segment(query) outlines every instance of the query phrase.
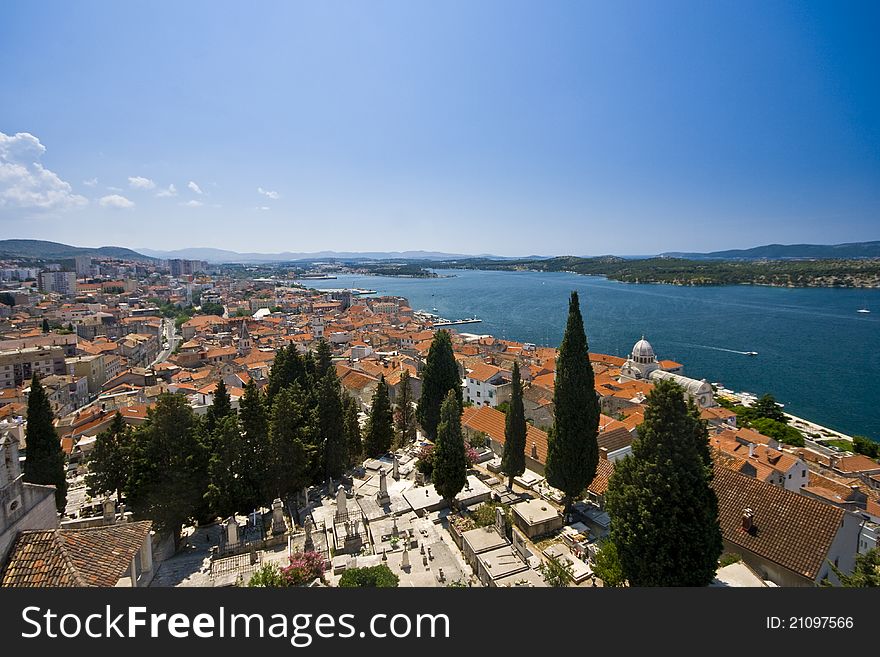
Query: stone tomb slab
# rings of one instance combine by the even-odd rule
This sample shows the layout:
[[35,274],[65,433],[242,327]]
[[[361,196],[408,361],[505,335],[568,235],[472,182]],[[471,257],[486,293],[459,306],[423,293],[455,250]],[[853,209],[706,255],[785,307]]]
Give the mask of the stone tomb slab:
[[403,496],[395,495],[391,495],[388,504],[380,505],[375,496],[359,498],[356,501],[366,519],[371,522],[375,520],[393,515],[398,515],[410,511],[410,506],[407,501]]

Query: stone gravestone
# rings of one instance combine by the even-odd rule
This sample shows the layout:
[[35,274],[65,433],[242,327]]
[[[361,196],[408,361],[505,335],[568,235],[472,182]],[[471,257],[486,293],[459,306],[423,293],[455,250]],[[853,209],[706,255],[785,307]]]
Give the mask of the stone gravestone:
[[396,515],[393,519],[392,534],[393,537],[397,537],[399,533],[399,532],[396,520]]
[[239,543],[239,528],[236,520],[234,516],[230,516],[226,521],[226,542],[228,546],[233,547]]
[[337,517],[342,517],[347,516],[347,498],[345,490],[343,486],[339,485],[337,490],[336,497],[336,502],[337,508],[336,513]]
[[271,530],[273,534],[283,534],[286,530],[286,526],[283,515],[283,503],[280,498],[276,498],[272,504],[272,526]]
[[387,475],[384,466],[380,471],[380,475],[379,490],[377,494],[377,502],[380,506],[384,506],[390,504],[390,498],[387,487]]
[[398,457],[395,453],[393,456],[393,464],[392,477],[396,480],[400,480],[399,465],[399,461]]
[[495,528],[501,537],[506,537],[506,524],[505,515],[502,507],[498,506],[495,510]]
[[304,522],[305,536],[304,547],[304,551],[314,551],[315,548],[314,541],[312,537],[312,520],[307,516]]
[[102,503],[103,519],[103,524],[114,524],[116,517],[116,502],[110,497],[104,499]]
[[363,544],[362,538],[358,532],[358,521],[355,519],[345,524],[346,528],[346,533],[343,544],[345,552],[349,554],[355,554],[359,553]]
[[416,485],[421,486],[425,485],[425,476],[423,472],[417,470],[415,480]]
[[402,555],[401,564],[401,570],[408,571],[411,567],[409,555],[408,547],[405,543]]

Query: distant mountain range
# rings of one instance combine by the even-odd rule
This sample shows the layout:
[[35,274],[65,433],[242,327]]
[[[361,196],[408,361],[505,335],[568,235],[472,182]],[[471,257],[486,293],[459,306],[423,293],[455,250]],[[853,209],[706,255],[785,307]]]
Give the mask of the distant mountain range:
[[787,245],[775,244],[760,246],[748,249],[729,250],[704,253],[670,252],[661,256],[691,259],[718,259],[722,260],[753,259],[839,259],[862,258],[880,258],[880,241],[870,241],[829,245],[799,244]]
[[486,254],[477,256],[429,251],[375,252],[343,252],[331,251],[309,252],[251,253],[243,253],[213,248],[189,248],[170,251],[164,251],[142,248],[139,251],[150,256],[163,259],[181,259],[202,260],[214,263],[258,263],[288,261],[326,259],[349,260],[423,260],[436,261],[476,257],[499,257]]
[[94,248],[86,247],[77,247],[55,242],[41,240],[19,239],[0,240],[0,258],[23,258],[39,260],[58,260],[71,259],[77,256],[91,256],[116,258],[128,260],[152,261],[153,258],[123,247],[107,246]]
[[[545,260],[548,256],[507,257],[488,254],[471,255],[419,250],[394,252],[345,252],[331,251],[309,252],[245,253],[213,248],[193,248],[165,251],[144,248],[136,250],[113,246],[91,247],[77,247],[51,241],[22,239],[0,240],[0,258],[24,258],[40,260],[57,260],[70,259],[80,255],[109,257],[145,261],[174,258],[206,261],[213,263],[266,263],[283,261],[350,260],[396,260],[451,261],[468,259],[515,260]],[[660,256],[702,260],[808,259],[880,258],[880,240],[832,245],[818,245],[804,244],[788,245],[774,244],[745,249],[718,251],[706,253],[668,252]]]

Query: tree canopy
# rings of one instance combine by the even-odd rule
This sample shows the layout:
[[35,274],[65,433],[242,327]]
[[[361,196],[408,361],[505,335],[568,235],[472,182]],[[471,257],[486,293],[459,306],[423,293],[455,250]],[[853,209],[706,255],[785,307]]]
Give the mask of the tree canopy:
[[26,435],[27,446],[24,467],[24,481],[36,484],[55,486],[55,498],[57,510],[62,513],[66,508],[67,486],[65,468],[65,455],[53,423],[54,417],[49,400],[37,374],[33,374],[28,397]]
[[365,435],[364,446],[367,456],[378,457],[387,453],[391,447],[394,438],[393,419],[391,406],[388,392],[388,388],[383,376],[380,375],[379,383],[374,394]]
[[505,441],[501,466],[501,470],[508,475],[508,488],[512,488],[513,478],[524,473],[525,469],[525,455],[527,431],[527,426],[524,411],[522,385],[519,364],[515,362],[513,366],[511,386],[511,397],[505,419]]
[[442,406],[435,447],[433,454],[434,462],[432,476],[437,492],[451,505],[455,497],[465,487],[468,466],[461,422],[461,406],[454,390],[449,390]]
[[574,499],[583,493],[595,476],[598,464],[598,445],[597,440],[600,410],[595,388],[594,375],[590,361],[577,292],[571,292],[567,324],[556,362],[556,372],[554,394],[555,421],[548,435],[548,451],[546,467],[546,477],[549,484],[562,491],[565,497],[565,511],[568,512]]
[[440,330],[434,336],[422,374],[422,390],[416,414],[418,420],[429,439],[435,440],[440,419],[440,410],[449,390],[454,391],[460,408],[462,404],[461,378],[454,356],[450,336],[447,331]]
[[89,472],[85,478],[88,494],[95,497],[104,493],[115,493],[119,502],[126,487],[130,470],[131,431],[125,424],[122,415],[117,411],[109,428],[99,434],[88,460]]
[[722,548],[722,539],[718,521],[717,497],[711,487],[712,469],[706,425],[694,404],[685,402],[682,388],[671,381],[660,380],[647,398],[644,421],[632,446],[632,455],[617,462],[606,493],[606,510],[611,519],[611,539],[616,549],[622,571],[632,586],[706,586],[714,578]]

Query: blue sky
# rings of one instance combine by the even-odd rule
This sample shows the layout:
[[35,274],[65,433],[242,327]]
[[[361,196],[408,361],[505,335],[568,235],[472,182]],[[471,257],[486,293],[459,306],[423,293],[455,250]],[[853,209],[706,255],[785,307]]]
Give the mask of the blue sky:
[[832,243],[880,238],[880,52],[878,3],[710,2],[491,2],[10,2],[0,5],[0,234],[95,246],[107,244],[161,249],[206,246],[242,251],[383,250],[421,249],[502,254],[645,254],[673,250],[710,250],[779,242]]

